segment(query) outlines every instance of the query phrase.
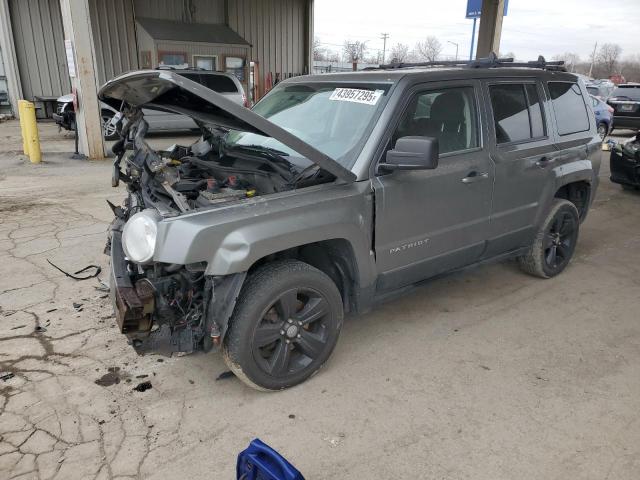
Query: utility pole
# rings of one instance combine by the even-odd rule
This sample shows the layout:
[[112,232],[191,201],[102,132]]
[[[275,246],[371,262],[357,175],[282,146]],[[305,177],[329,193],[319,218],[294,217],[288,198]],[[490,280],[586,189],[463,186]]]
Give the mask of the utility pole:
[[451,41],[446,41],[449,43],[453,45],[455,45],[456,49],[456,53],[455,58],[456,62],[458,60],[458,56],[459,44],[455,42]]
[[596,41],[593,52],[591,61],[590,68],[588,76],[591,78],[592,78],[592,73],[594,65],[596,54],[596,53],[598,42]]
[[389,37],[389,34],[387,33],[382,33],[381,39],[383,39],[383,45],[382,62],[380,63],[384,64],[385,62],[386,46],[386,42]]

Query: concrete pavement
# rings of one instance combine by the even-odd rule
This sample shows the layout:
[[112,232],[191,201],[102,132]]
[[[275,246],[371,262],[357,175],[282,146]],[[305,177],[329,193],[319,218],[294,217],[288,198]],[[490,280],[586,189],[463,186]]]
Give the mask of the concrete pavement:
[[[268,394],[253,391],[234,378],[215,381],[226,368],[218,354],[200,354],[168,359],[155,356],[137,357],[115,327],[109,302],[96,279],[76,283],[51,267],[46,259],[72,272],[89,264],[102,265],[105,279],[109,260],[101,253],[111,215],[104,199],[119,203],[124,190],[110,188],[110,164],[67,159],[69,139],[62,145],[49,125],[42,128],[44,163],[33,167],[22,158],[14,124],[1,124],[0,173],[0,371],[15,374],[0,384],[0,478],[74,479],[97,478],[234,478],[235,455],[257,436],[288,457],[308,478],[551,479],[637,479],[640,474],[640,339],[640,195],[623,191],[608,181],[608,162],[604,161],[597,199],[582,229],[574,261],[560,277],[544,281],[524,275],[510,262],[482,267],[434,281],[406,297],[386,304],[369,315],[347,320],[335,353],[324,369],[307,383],[287,391]],[[152,389],[140,393],[132,388],[142,381],[151,381]],[[174,143],[162,136],[153,142]]]

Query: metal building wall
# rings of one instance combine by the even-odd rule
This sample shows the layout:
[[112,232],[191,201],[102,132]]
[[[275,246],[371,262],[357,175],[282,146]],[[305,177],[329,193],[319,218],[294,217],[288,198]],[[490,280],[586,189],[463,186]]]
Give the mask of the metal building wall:
[[[144,17],[162,19],[167,19],[189,23],[225,23],[225,0],[134,0],[135,15],[139,17]],[[234,0],[229,0],[232,4]]]
[[138,56],[136,44],[136,34],[133,5],[132,0],[89,0],[89,7],[96,58],[98,83],[103,84],[108,80],[124,72],[138,68]]
[[250,55],[252,60],[259,62],[259,67],[262,77],[271,71],[273,77],[277,73],[283,78],[293,75],[305,73],[305,68],[308,54],[307,47],[308,0],[228,0],[228,25],[249,42],[252,46]]
[[64,47],[64,37],[59,0],[10,0],[9,5],[16,55],[20,72],[20,78],[25,99],[33,100],[35,95],[58,96],[69,93],[71,89]]

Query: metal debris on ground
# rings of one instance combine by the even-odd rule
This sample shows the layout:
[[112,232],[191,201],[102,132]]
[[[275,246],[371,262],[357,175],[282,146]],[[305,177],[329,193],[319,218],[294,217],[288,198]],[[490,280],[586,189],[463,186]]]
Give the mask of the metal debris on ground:
[[[72,274],[65,271],[47,259],[47,262],[56,269],[62,273],[66,276],[75,280],[85,280],[96,277],[100,274],[102,270],[100,266],[96,265],[89,265],[77,271]],[[84,276],[78,276],[78,274],[85,272],[92,269],[95,269],[95,272]]]
[[132,389],[139,392],[144,392],[147,390],[152,389],[152,385],[150,381],[146,381],[138,384],[137,386]]
[[0,373],[0,379],[4,381],[5,382],[14,377],[15,377],[15,374],[11,372],[6,372],[4,373]]
[[110,292],[110,285],[105,282],[99,278],[98,279],[99,284],[98,286],[94,286],[95,289],[102,292]]

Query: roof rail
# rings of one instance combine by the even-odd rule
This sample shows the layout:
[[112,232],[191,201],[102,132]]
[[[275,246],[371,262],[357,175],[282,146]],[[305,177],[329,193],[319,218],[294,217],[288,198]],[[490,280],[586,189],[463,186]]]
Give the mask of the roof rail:
[[557,61],[547,62],[543,56],[539,56],[537,60],[525,62],[515,62],[513,58],[498,58],[496,54],[492,52],[488,57],[469,61],[448,61],[444,60],[440,61],[422,62],[409,63],[405,62],[385,64],[378,67],[368,67],[363,70],[390,70],[408,68],[451,66],[458,66],[470,68],[490,68],[513,67],[536,68],[555,71],[566,71],[564,65],[564,61]]

